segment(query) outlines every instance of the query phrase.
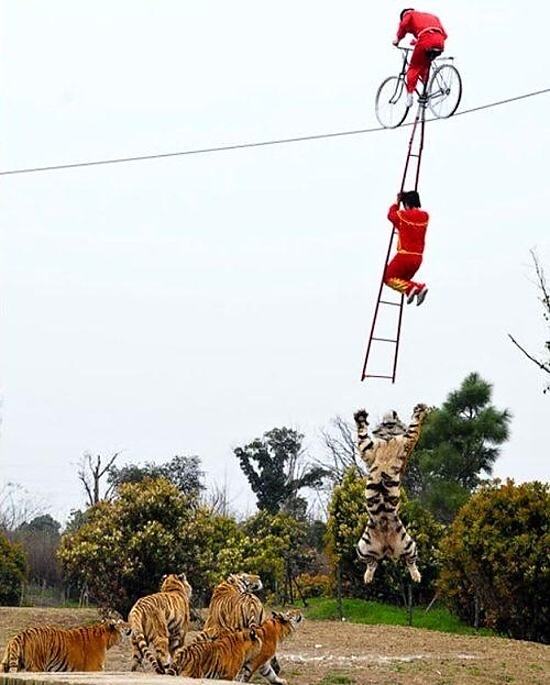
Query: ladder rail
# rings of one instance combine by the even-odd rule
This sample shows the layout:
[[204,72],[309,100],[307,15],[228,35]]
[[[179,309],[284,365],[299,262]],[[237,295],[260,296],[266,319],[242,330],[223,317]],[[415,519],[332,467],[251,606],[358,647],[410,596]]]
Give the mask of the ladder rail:
[[[394,226],[391,235],[385,261],[369,337],[361,377],[361,382],[368,378],[379,378],[390,379],[395,384],[403,318],[404,298],[402,293],[398,303],[381,299],[384,286],[384,276],[389,260],[396,230]],[[427,91],[431,64],[424,84],[422,96],[420,97],[417,110],[409,141],[403,174],[401,181],[400,193],[404,192],[412,159],[416,159],[416,168],[414,172],[414,190],[418,191],[423,150],[424,150],[427,97]],[[391,375],[375,374],[366,373],[373,341],[381,341],[395,344],[393,366]],[[381,304],[399,307],[397,326],[397,332],[395,340],[387,338],[379,338],[375,336],[376,325]],[[417,131],[420,131],[419,142],[417,152],[413,152]]]

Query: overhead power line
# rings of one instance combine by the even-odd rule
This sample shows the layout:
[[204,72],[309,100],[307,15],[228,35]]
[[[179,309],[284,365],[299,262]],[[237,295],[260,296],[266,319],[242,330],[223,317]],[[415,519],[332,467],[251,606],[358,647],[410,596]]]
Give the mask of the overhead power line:
[[[127,163],[175,157],[191,155],[197,155],[279,145],[348,136],[361,135],[384,131],[395,130],[382,127],[369,128],[325,133],[255,142],[249,142],[161,153],[78,162],[54,165],[30,167],[0,171],[0,176],[24,174],[53,171],[95,166]],[[545,94],[550,92],[550,87],[539,90],[463,110],[454,114],[452,118],[504,105],[521,100]],[[428,118],[427,122],[438,121],[438,118]],[[412,126],[411,122],[401,126]]]

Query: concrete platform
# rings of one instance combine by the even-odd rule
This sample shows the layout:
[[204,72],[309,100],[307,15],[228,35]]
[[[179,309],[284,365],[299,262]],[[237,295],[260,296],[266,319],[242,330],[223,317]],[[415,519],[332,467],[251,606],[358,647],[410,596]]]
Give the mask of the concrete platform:
[[150,673],[131,673],[127,672],[115,673],[104,672],[90,673],[37,673],[21,672],[19,673],[0,673],[0,685],[20,685],[24,683],[28,685],[168,685],[227,685],[227,683],[237,681],[226,681],[199,679],[194,679],[157,675]]

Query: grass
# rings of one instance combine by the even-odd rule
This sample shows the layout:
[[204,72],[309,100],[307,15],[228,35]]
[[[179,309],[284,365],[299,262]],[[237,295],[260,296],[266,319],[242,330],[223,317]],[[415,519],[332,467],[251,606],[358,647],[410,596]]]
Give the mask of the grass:
[[319,685],[352,685],[356,682],[346,674],[334,672],[326,674],[320,682]]
[[[343,612],[346,620],[353,623],[367,624],[398,625],[404,626],[408,625],[407,610],[402,607],[358,599],[343,599]],[[414,607],[413,612],[412,623],[413,627],[421,628],[449,633],[490,636],[495,634],[490,629],[481,629],[477,630],[463,623],[446,609],[442,607],[434,607],[426,614],[424,607]],[[305,611],[307,618],[314,620],[338,620],[338,613],[336,599],[315,598],[308,600],[309,606]]]

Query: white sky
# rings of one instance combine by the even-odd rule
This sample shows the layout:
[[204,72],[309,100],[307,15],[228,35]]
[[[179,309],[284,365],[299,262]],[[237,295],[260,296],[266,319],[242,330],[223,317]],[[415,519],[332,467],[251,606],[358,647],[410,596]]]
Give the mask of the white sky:
[[[473,369],[494,384],[496,405],[514,413],[512,436],[494,473],[522,480],[548,478],[548,459],[539,447],[548,432],[549,398],[541,393],[544,379],[506,339],[509,330],[538,353],[545,336],[527,253],[534,246],[550,274],[550,243],[547,212],[550,96],[545,96],[429,126],[420,194],[432,217],[422,277],[431,287],[424,307],[406,311],[397,384],[358,381],[390,227],[384,216],[398,186],[410,130],[201,156],[0,178],[2,247],[0,268],[3,414],[0,479],[18,481],[60,517],[83,502],[73,465],[85,450],[107,454],[123,449],[122,461],[165,460],[176,454],[199,453],[212,480],[228,478],[236,506],[243,511],[253,500],[230,449],[275,426],[291,425],[305,432],[313,452],[319,429],[338,413],[346,417],[363,405],[376,417],[393,407],[407,415],[418,400],[437,405]],[[270,3],[257,0],[3,0],[0,4],[0,93],[1,169],[158,152],[374,126],[373,98],[380,80],[398,69],[398,56],[391,46],[401,2],[282,0]],[[547,33],[550,5],[544,1],[454,0],[421,6],[440,15],[449,33],[448,54],[455,54],[465,85],[463,108],[549,86]]]

